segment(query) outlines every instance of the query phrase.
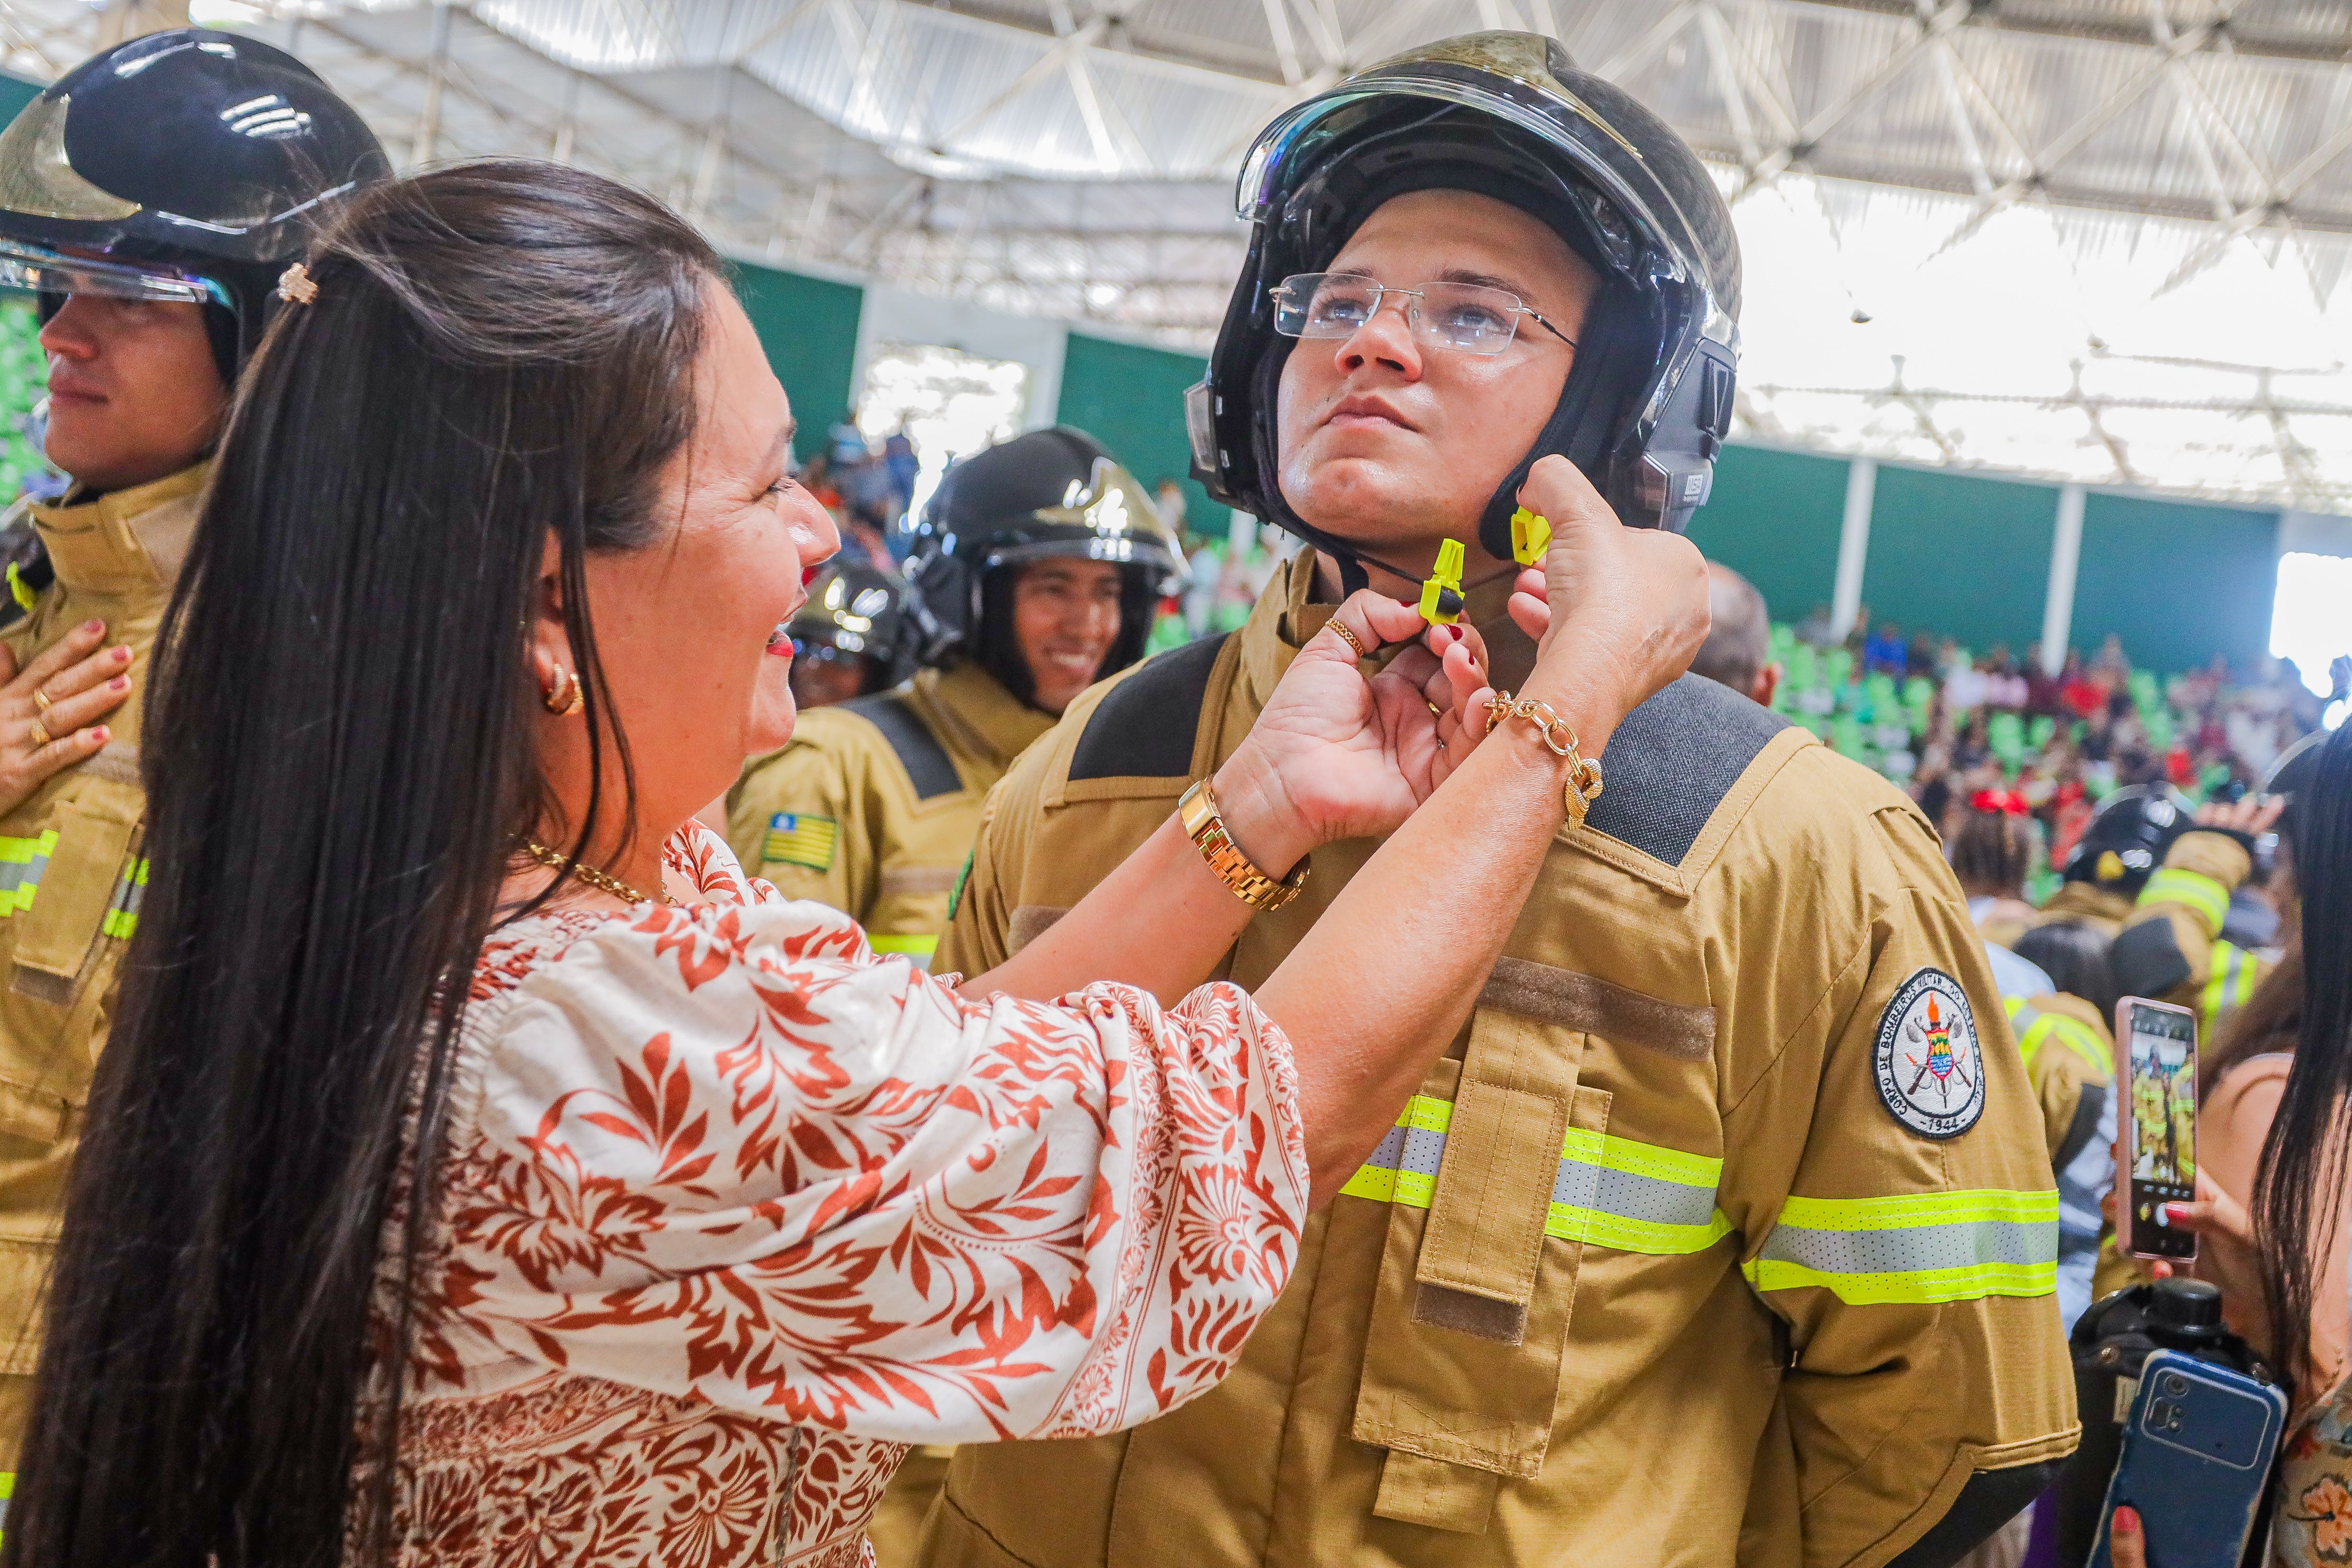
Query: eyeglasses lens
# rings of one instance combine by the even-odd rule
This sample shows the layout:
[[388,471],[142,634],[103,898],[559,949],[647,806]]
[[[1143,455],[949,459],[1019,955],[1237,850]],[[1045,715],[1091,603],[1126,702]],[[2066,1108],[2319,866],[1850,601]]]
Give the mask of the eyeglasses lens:
[[1286,279],[1276,291],[1276,330],[1283,335],[1312,339],[1348,338],[1367,324],[1381,308],[1384,291],[1404,295],[1409,322],[1417,341],[1430,348],[1483,355],[1498,354],[1513,342],[1523,306],[1517,297],[1505,290],[1465,283],[1432,281],[1415,289],[1385,290],[1370,278],[1346,274],[1297,274]]

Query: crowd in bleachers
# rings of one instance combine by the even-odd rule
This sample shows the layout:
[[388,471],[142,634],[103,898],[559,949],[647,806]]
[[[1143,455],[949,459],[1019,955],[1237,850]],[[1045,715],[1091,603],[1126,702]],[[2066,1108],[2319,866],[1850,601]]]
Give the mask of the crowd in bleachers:
[[1818,608],[1801,622],[1772,626],[1771,654],[1783,671],[1771,705],[1839,751],[1905,784],[1949,839],[1967,808],[2030,816],[2038,831],[2034,889],[2044,894],[2098,803],[2119,787],[2168,781],[2196,801],[2234,799],[2256,784],[2284,748],[2318,727],[2327,705],[2352,689],[2352,659],[2336,661],[2332,699],[2314,696],[2291,660],[2271,660],[2260,670],[2232,670],[2222,658],[2186,674],[2166,676],[2133,665],[2120,638],[2111,636],[2089,656],[2071,648],[2056,674],[2043,668],[2039,644],[2018,655],[2002,644],[1980,652],[1957,642],[1871,622],[1865,608],[1845,637],[1833,636],[1827,609]]

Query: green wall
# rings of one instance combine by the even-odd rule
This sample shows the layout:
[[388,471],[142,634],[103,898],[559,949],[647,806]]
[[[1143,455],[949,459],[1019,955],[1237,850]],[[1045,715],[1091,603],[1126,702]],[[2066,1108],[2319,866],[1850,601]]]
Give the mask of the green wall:
[[0,124],[11,120],[43,89],[43,84],[28,81],[9,73],[0,72]]
[[1181,402],[1185,389],[1203,379],[1206,361],[1200,356],[1096,338],[1073,331],[1067,336],[1057,407],[1057,422],[1081,428],[1099,440],[1150,491],[1164,478],[1176,478],[1187,497],[1187,527],[1195,531],[1223,535],[1224,513],[1190,477],[1191,453]]
[[851,384],[864,292],[861,288],[742,262],[733,263],[737,291],[785,391],[797,423],[794,455],[803,461],[823,448],[828,428],[850,407]]
[[2018,655],[2041,637],[2059,493],[2055,487],[1988,479],[1946,470],[1927,470],[1880,465],[1861,598],[1875,622],[1892,619],[1908,633],[1922,630],[1950,637],[1979,652],[2003,641]]
[[1705,554],[1739,572],[1758,587],[1775,618],[1795,621],[1817,605],[1828,605],[1833,594],[1848,471],[1844,459],[1731,445],[1717,458],[1710,500],[1695,515],[1687,531]]
[[2276,577],[2277,516],[2274,512],[2094,492],[2087,495],[2070,644],[2094,649],[2110,632],[2119,634],[2134,664],[2170,674],[2205,664],[2220,652],[2243,675],[2267,649]]

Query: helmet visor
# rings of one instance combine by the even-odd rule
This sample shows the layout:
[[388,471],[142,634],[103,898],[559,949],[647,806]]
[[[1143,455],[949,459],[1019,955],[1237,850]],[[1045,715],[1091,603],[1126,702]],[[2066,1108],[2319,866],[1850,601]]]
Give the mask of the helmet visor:
[[[1606,223],[1622,227],[1626,216],[1656,242],[1648,247],[1664,275],[1704,289],[1717,309],[1725,281],[1710,276],[1710,251],[1688,209],[1702,202],[1719,202],[1711,191],[1684,190],[1629,140],[1625,132],[1559,79],[1543,38],[1526,34],[1490,32],[1447,39],[1375,66],[1280,115],[1261,132],[1247,155],[1236,185],[1236,212],[1246,222],[1270,221],[1295,182],[1291,164],[1314,155],[1323,130],[1335,116],[1357,104],[1413,97],[1428,101],[1433,110],[1451,106],[1500,121],[1554,152],[1576,176],[1624,211]],[[1709,335],[1728,342],[1733,329],[1729,318],[1709,324]]]
[[77,257],[18,240],[0,238],[0,286],[60,295],[86,293],[135,300],[208,304],[234,310],[234,303],[223,285],[209,278],[163,265]]
[[42,218],[90,222],[115,222],[141,212],[139,204],[123,199],[84,178],[72,165],[64,139],[70,94],[37,97],[0,134],[0,209]]

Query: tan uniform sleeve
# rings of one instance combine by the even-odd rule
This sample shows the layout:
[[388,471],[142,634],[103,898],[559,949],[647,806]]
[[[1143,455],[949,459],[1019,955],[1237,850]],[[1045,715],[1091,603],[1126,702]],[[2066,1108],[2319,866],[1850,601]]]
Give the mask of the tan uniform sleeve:
[[863,921],[871,904],[877,878],[877,855],[866,829],[866,803],[850,774],[848,752],[840,746],[797,741],[782,751],[752,762],[728,797],[728,841],[744,869],[771,880],[786,898],[817,901]]
[[[1964,901],[1925,822],[1891,805],[1874,812],[1853,866],[1808,866],[1775,941],[1815,941],[1842,931],[1850,951],[1831,954],[1828,993],[1779,1000],[1786,1026],[1776,1059],[1727,1114],[1726,1210],[1747,1241],[1742,1268],[1761,1301],[1786,1325],[1787,1363],[1781,1399],[1801,1498],[1807,1565],[1948,1562],[2028,1505],[2077,1440],[2072,1384],[2054,1300],[2059,1222],[2042,1114]],[[1870,914],[1856,941],[1852,917],[1827,915],[1827,907],[1856,894]],[[1819,923],[1802,919],[1814,900],[1828,900]]]
[[2227,833],[2191,830],[2174,841],[2162,866],[2150,877],[2115,945],[2111,962],[2122,992],[2192,1006],[2211,975],[2215,949],[2232,895],[2252,873],[2252,859],[2244,846]]
[[1013,950],[1013,918],[1038,815],[1037,805],[1043,747],[1034,748],[990,792],[983,805],[981,828],[954,899],[948,927],[931,965],[935,973],[982,974],[1007,961]]

